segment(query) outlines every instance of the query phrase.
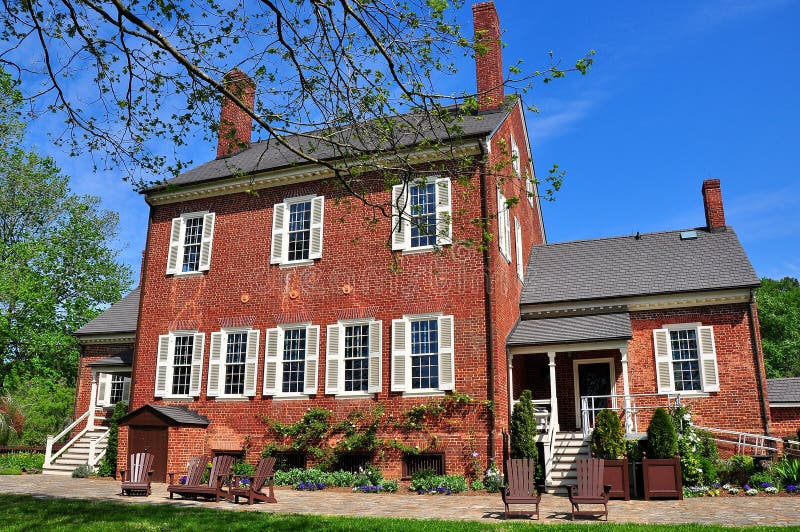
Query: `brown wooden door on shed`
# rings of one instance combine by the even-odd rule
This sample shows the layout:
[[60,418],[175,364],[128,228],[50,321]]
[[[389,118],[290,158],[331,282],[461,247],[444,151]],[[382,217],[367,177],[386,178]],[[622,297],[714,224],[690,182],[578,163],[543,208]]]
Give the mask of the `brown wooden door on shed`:
[[132,454],[142,452],[148,452],[154,456],[153,465],[153,472],[152,480],[155,482],[166,482],[167,453],[168,431],[167,427],[158,427],[130,426],[129,431],[129,452]]

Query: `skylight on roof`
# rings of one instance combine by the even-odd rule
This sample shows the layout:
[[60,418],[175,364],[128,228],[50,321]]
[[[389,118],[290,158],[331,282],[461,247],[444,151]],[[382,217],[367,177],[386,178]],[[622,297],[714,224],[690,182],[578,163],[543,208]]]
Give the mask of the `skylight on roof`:
[[681,240],[690,240],[697,239],[698,236],[696,231],[692,230],[693,231],[684,231],[680,232],[680,236]]

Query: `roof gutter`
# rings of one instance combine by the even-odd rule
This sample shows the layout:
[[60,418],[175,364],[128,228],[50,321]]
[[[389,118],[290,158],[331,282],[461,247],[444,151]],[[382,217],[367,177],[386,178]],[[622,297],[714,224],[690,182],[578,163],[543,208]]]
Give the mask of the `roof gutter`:
[[761,347],[760,331],[758,330],[757,323],[756,289],[750,289],[750,301],[748,309],[751,343],[756,374],[756,383],[760,401],[760,407],[765,436],[770,436],[769,415],[769,402],[764,390],[766,378]]
[[[486,328],[487,374],[487,399],[494,406],[496,405],[494,379],[495,375],[494,358],[494,346],[493,313],[491,295],[492,290],[489,247],[482,243],[482,251],[484,286],[484,307]],[[480,142],[480,179],[481,201],[481,216],[484,222],[488,224],[488,201],[489,193],[486,175],[486,152],[483,142]],[[488,442],[487,453],[490,458],[495,458],[495,435],[496,431],[495,424],[495,408],[490,408],[487,413],[488,431]]]

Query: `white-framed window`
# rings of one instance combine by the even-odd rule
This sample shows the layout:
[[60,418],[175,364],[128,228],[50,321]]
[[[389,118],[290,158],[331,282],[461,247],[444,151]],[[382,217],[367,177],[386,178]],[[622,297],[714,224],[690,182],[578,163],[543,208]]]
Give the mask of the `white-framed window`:
[[520,153],[517,145],[512,134],[510,140],[511,147],[512,167],[514,177],[519,177],[522,175],[521,170],[521,164]]
[[710,392],[719,391],[719,383],[713,326],[704,326],[699,323],[687,323],[685,324],[670,324],[653,331],[658,391],[662,393],[679,392]]
[[263,387],[263,394],[275,396],[292,396],[311,395],[317,393],[317,378],[319,343],[319,326],[305,323],[282,325],[266,330],[265,369]]
[[497,190],[497,206],[498,212],[497,216],[498,226],[498,243],[500,251],[503,256],[507,261],[511,262],[509,209],[506,198],[498,185]]
[[519,220],[515,216],[514,220],[515,224],[515,253],[517,274],[520,281],[524,280],[523,248],[522,245],[522,229]]
[[130,376],[119,373],[97,373],[97,385],[96,406],[101,407],[111,407],[122,401],[129,404],[130,386]]
[[207,387],[207,397],[253,397],[256,393],[256,375],[258,367],[260,330],[248,329],[225,329],[211,334],[211,342],[209,356],[209,373]]
[[155,386],[155,396],[169,398],[186,398],[199,396],[203,365],[203,357],[205,334],[192,331],[176,331],[159,336]]
[[270,263],[275,264],[300,264],[307,263],[322,258],[323,238],[324,197],[312,195],[285,199],[283,203],[274,204]]
[[210,267],[213,236],[215,220],[215,214],[204,211],[184,214],[172,220],[170,243],[166,273],[177,275],[208,271]]
[[392,391],[400,391],[408,393],[454,390],[454,321],[453,316],[432,315],[409,315],[392,321]]
[[354,321],[342,321],[327,326],[326,375],[325,393],[340,395],[361,395],[381,392],[382,382],[382,321],[370,319]]
[[535,181],[535,175],[532,162],[530,163],[526,171],[525,180],[526,193],[528,201],[531,207],[534,207],[535,203],[536,194]]
[[394,186],[392,190],[392,250],[408,250],[431,249],[452,243],[451,196],[451,183],[449,178],[433,176],[426,179],[420,179]]

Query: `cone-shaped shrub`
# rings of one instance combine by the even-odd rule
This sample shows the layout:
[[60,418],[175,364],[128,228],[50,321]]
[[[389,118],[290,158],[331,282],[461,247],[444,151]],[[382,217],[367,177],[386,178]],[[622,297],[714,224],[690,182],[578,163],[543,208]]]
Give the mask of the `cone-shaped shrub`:
[[672,420],[664,408],[659,408],[655,410],[647,431],[649,446],[649,458],[673,458],[677,452],[677,437],[675,428]]
[[512,415],[511,424],[511,433],[510,446],[511,458],[530,458],[538,461],[538,452],[536,442],[537,432],[535,412],[530,390],[525,390],[521,395],[519,401],[515,404]]
[[624,437],[624,432],[618,415],[608,409],[604,409],[595,417],[595,424],[591,440],[591,446],[593,454],[599,458],[611,460],[619,459],[624,457],[626,448]]

